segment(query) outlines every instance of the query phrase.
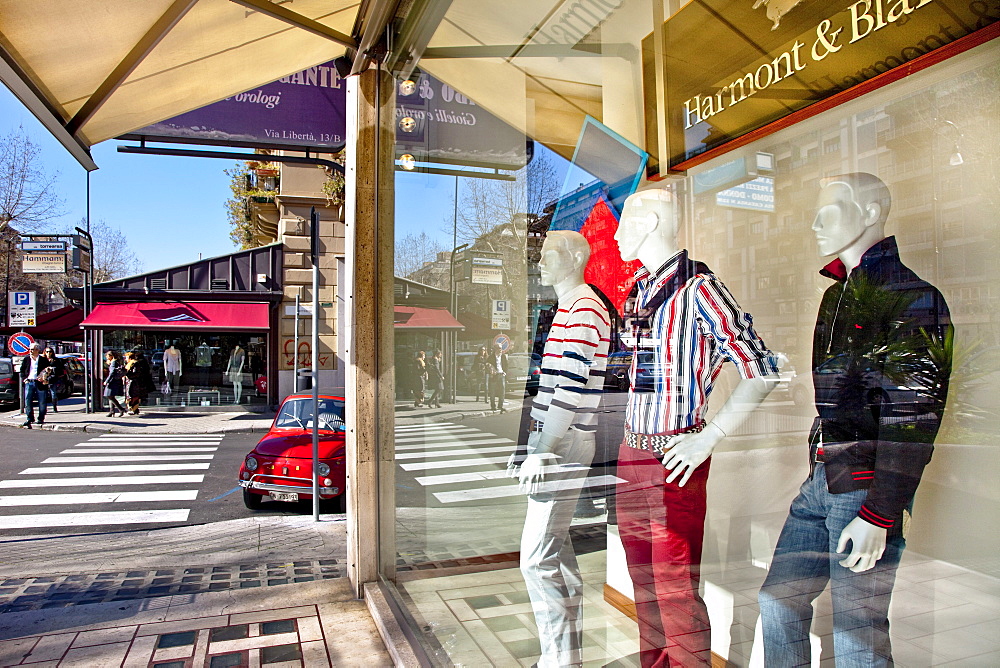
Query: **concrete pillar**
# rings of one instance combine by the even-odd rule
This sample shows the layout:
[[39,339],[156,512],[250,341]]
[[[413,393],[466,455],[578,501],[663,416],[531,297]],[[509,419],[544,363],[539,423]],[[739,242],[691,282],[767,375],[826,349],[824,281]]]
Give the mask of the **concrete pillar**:
[[[392,578],[395,561],[394,533],[393,354],[394,150],[394,85],[391,77],[373,69],[347,79],[346,200],[345,204],[346,304],[345,310],[347,414],[347,465],[348,483],[347,536],[348,573],[357,597],[362,595],[364,583],[376,581],[380,568]],[[376,101],[377,88],[381,99]]]

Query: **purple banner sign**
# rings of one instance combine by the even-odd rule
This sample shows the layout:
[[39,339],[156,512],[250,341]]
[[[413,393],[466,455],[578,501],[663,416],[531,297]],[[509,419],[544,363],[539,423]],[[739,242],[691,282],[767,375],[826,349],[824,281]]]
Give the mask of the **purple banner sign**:
[[306,147],[338,150],[343,147],[345,134],[346,89],[333,64],[329,62],[282,78],[274,82],[124,135],[121,139],[140,139],[257,148]]

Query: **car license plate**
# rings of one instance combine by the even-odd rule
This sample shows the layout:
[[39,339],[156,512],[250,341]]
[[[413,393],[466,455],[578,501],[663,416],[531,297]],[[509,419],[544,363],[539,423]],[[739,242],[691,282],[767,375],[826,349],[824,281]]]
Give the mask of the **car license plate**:
[[518,376],[517,379],[519,381],[524,381],[528,380],[529,377],[527,376]]
[[299,495],[295,493],[269,492],[269,495],[272,500],[277,501],[297,502],[299,499]]

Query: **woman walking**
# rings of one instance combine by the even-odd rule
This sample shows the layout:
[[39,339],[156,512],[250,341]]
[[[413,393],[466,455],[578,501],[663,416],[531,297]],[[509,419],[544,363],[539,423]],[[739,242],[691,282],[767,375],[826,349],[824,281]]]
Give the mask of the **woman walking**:
[[125,388],[128,401],[128,414],[137,416],[140,414],[139,407],[142,401],[146,399],[153,385],[151,370],[141,351],[131,351],[126,354],[125,374],[126,378],[126,384]]
[[109,349],[104,358],[108,368],[107,374],[103,382],[103,396],[107,398],[110,406],[110,411],[106,416],[115,417],[117,413],[120,417],[125,415],[125,408],[118,402],[118,396],[125,395],[124,384],[124,369],[120,353]]
[[428,379],[427,386],[431,390],[431,394],[427,401],[428,407],[441,407],[440,400],[444,387],[443,359],[441,350],[435,350],[431,358],[427,363],[427,375]]
[[424,398],[428,376],[427,365],[425,361],[425,352],[421,350],[415,354],[413,366],[413,381],[414,407],[421,407],[424,402]]
[[473,376],[476,389],[476,394],[475,401],[478,402],[481,394],[485,403],[489,403],[488,394],[489,389],[488,387],[490,372],[490,363],[488,351],[486,346],[481,346],[473,364]]

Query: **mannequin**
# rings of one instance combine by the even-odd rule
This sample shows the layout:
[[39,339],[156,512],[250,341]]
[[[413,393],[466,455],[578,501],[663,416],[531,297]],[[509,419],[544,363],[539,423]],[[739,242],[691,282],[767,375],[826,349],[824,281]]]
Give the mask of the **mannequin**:
[[179,382],[182,371],[182,356],[180,351],[172,343],[163,353],[164,372],[171,389],[175,391],[179,390]]
[[[821,257],[835,257],[820,273],[837,281],[823,296],[814,334],[814,379],[826,372],[826,383],[817,383],[817,419],[810,437],[810,475],[803,484],[776,544],[774,557],[759,598],[767,665],[808,664],[812,658],[809,637],[813,601],[831,580],[834,656],[859,665],[892,665],[887,615],[895,574],[905,543],[903,530],[925,465],[930,459],[947,396],[950,349],[940,345],[935,356],[928,349],[935,339],[944,341],[951,326],[949,310],[940,292],[901,263],[894,237],[885,237],[884,228],[892,200],[886,184],[871,174],[855,173],[831,177],[822,186],[812,227]],[[905,350],[909,369],[917,368],[930,400],[921,416],[910,410],[896,412],[881,385],[886,374],[899,378],[901,370],[893,365],[887,349]],[[835,358],[840,370],[832,387],[825,363]],[[893,414],[892,422],[880,418]]]
[[591,253],[588,242],[581,233],[569,231],[549,231],[542,246],[540,264],[541,284],[554,287],[559,308],[545,343],[540,389],[532,405],[526,458],[515,452],[508,463],[508,475],[519,478],[520,489],[529,496],[520,549],[521,567],[536,620],[542,653],[537,663],[538,667],[582,666],[583,587],[577,560],[568,532],[579,497],[594,456],[598,409],[610,339],[610,317],[604,304],[584,281],[583,274]]
[[[742,311],[726,287],[704,264],[689,259],[677,242],[679,219],[673,192],[659,189],[639,192],[627,198],[615,237],[623,261],[639,260],[643,265],[625,313],[637,342],[650,342],[658,370],[652,391],[637,389],[633,367],[626,413],[626,434],[619,451],[617,506],[621,534],[635,595],[640,635],[641,666],[709,664],[711,641],[707,609],[699,594],[699,573],[706,507],[706,486],[712,451],[727,434],[732,434],[774,387],[778,376],[774,357],[754,331],[750,315]],[[736,361],[741,379],[722,408],[708,424],[703,419],[715,376],[726,359]],[[648,337],[639,339],[639,330],[649,331]]]
[[195,365],[198,368],[197,379],[200,385],[204,386],[209,384],[210,379],[209,375],[212,364],[213,350],[204,340],[194,349]]
[[237,342],[231,352],[227,366],[226,374],[229,382],[233,384],[234,396],[234,404],[240,403],[242,391],[242,371],[246,357],[246,353]]

